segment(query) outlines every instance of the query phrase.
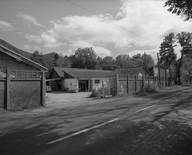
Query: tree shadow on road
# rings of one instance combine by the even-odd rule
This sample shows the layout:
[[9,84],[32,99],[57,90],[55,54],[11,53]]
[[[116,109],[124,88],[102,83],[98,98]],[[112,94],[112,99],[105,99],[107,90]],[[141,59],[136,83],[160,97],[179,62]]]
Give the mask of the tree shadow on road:
[[41,124],[33,128],[27,128],[13,132],[10,132],[0,136],[0,151],[2,155],[33,155],[38,154],[47,150],[54,146],[55,144],[50,145],[46,145],[46,143],[60,137],[57,134],[53,133],[46,133],[49,131],[54,129],[56,127],[45,124]]
[[[191,148],[192,140],[192,128],[185,124],[181,124],[176,121],[162,121],[161,123],[164,127],[159,129],[159,126],[155,124],[147,122],[131,123],[121,121],[116,123],[105,126],[93,131],[91,131],[85,135],[79,135],[77,138],[84,140],[84,145],[81,144],[76,150],[71,150],[66,148],[66,153],[73,155],[116,155],[147,155],[155,155],[153,154],[162,155],[166,154],[173,155],[188,155],[192,154],[192,146]],[[66,145],[68,144],[72,144],[68,141],[66,141]]]

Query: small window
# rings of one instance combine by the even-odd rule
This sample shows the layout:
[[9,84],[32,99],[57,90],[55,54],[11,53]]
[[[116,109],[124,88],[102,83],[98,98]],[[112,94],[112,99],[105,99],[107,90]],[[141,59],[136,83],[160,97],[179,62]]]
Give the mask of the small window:
[[100,80],[95,80],[95,84],[99,84],[100,82]]

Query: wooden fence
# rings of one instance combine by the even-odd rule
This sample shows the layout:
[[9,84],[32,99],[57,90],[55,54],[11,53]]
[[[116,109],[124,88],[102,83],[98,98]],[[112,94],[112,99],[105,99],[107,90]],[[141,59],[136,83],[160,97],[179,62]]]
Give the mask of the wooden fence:
[[108,84],[103,83],[103,87],[99,90],[100,96],[112,95],[113,96],[126,96],[136,92],[142,91],[140,90],[145,89],[149,89],[147,90],[152,91],[155,89],[165,87],[171,87],[175,85],[176,83],[176,79],[174,78],[170,78],[170,77],[166,79],[162,77],[162,78],[159,79],[159,78],[152,76],[132,76],[120,75],[116,75],[116,77],[111,77],[107,83]]
[[45,105],[45,95],[46,91],[45,84],[45,75],[44,71],[38,71],[18,70],[12,70],[9,69],[5,70],[0,70],[0,99],[1,97],[0,104],[0,108],[2,108],[10,110],[14,110],[37,107],[41,105]]

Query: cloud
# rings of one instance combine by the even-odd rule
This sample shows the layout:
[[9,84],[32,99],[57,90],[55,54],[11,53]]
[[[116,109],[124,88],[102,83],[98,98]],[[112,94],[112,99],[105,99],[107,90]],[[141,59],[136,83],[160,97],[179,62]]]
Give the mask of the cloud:
[[65,46],[65,44],[63,43],[58,42],[56,38],[44,32],[42,32],[39,36],[35,35],[27,34],[23,37],[30,41],[32,41],[38,43],[43,43],[45,47],[51,48],[55,48],[59,47],[63,45]]
[[5,21],[0,20],[0,31],[12,31],[16,29],[9,23]]
[[16,17],[22,18],[26,23],[29,27],[32,23],[33,24],[37,26],[43,27],[45,25],[40,24],[36,18],[30,15],[26,14],[22,12],[18,12],[20,13],[17,13]]
[[[192,22],[184,22],[182,18],[171,13],[167,11],[167,8],[164,8],[164,1],[157,1],[153,0],[149,1],[145,0],[141,1],[136,1],[130,0],[128,1],[122,1],[122,5],[120,6],[116,17],[113,17],[109,15],[76,16],[78,15],[72,16],[64,17],[60,20],[51,21],[54,27],[44,32],[54,37],[58,40],[64,40],[68,42],[71,48],[75,47],[80,46],[80,47],[89,45],[93,47],[100,48],[104,53],[109,54],[117,55],[117,50],[119,54],[134,51],[141,51],[147,47],[152,52],[158,52],[160,43],[163,41],[164,36],[171,32],[177,33],[183,31],[189,31],[192,26]],[[109,51],[108,48],[109,46],[114,48],[114,51]]]
[[35,52],[36,50],[40,51],[42,49],[40,47],[36,46],[34,48]]
[[23,37],[30,41],[33,41],[37,43],[41,43],[42,41],[41,37],[34,35],[27,34]]
[[83,41],[80,41],[72,43],[70,45],[71,48],[72,46],[73,50],[69,50],[71,54],[71,52],[77,50],[77,48],[92,47],[96,54],[101,57],[109,56],[111,55],[111,51],[104,47],[94,45],[90,43]]
[[26,44],[23,46],[24,50],[28,50],[27,51],[31,50],[31,46],[27,44]]

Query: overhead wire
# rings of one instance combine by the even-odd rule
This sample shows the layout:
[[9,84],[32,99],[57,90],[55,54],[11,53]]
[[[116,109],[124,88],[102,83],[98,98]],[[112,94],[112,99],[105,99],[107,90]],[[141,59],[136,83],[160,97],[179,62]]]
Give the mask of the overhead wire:
[[[116,26],[118,26],[118,27],[127,31],[139,37],[149,41],[149,42],[158,43],[156,42],[155,42],[151,40],[150,40],[147,38],[133,32],[121,26],[110,21],[107,21],[106,19],[106,21],[111,23]],[[81,6],[76,3],[73,2],[69,0],[65,0],[68,2],[86,11],[87,12],[93,14],[91,15],[95,15],[97,14],[89,10],[88,9]],[[128,49],[127,47],[126,49],[122,50],[124,51]]]

